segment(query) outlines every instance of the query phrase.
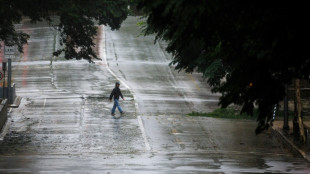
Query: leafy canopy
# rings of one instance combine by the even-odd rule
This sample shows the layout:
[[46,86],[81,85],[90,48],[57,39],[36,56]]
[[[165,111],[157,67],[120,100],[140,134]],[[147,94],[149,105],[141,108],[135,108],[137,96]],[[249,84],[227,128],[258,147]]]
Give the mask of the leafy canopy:
[[300,78],[309,79],[310,71],[310,61],[307,42],[310,38],[307,10],[307,5],[303,2],[294,3],[283,1],[274,2],[262,0],[256,0],[252,1],[240,0],[231,1],[227,0],[202,0],[198,1],[188,0],[138,0],[138,6],[147,16],[146,34],[156,33],[156,39],[162,39],[169,42],[166,50],[173,55],[172,64],[176,65],[176,69],[190,72],[197,71],[202,73],[212,88],[212,92],[221,92],[220,105],[225,108],[231,104],[243,105],[242,112],[253,114],[254,105],[258,105],[258,125],[256,134],[268,128],[272,118],[272,110],[274,105],[284,98],[284,84],[290,84],[293,78]]
[[97,24],[109,25],[113,30],[120,28],[122,21],[126,19],[128,12],[127,5],[128,7],[128,0],[90,0],[92,1],[84,0],[17,0],[0,0],[0,41],[4,41],[8,45],[17,45],[20,52],[22,52],[23,44],[27,43],[27,40],[30,36],[20,31],[15,31],[14,24],[21,22],[23,16],[29,16],[33,22],[44,20],[52,21],[51,15],[60,16],[55,27],[61,32],[60,44],[64,47],[53,54],[57,56],[64,52],[65,58],[70,59],[74,58],[79,59],[85,59],[91,62],[93,58],[97,58],[93,48],[94,44],[93,39],[96,34]]

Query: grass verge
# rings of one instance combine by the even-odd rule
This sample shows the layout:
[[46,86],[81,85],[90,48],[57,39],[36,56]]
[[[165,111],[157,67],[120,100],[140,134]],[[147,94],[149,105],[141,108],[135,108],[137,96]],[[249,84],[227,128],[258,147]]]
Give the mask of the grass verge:
[[238,119],[249,119],[253,120],[257,118],[257,110],[256,112],[255,110],[253,115],[241,114],[239,109],[231,108],[233,107],[230,107],[226,108],[219,108],[215,110],[212,112],[207,113],[197,112],[193,112],[186,115],[191,116],[199,116],[204,117],[221,118]]

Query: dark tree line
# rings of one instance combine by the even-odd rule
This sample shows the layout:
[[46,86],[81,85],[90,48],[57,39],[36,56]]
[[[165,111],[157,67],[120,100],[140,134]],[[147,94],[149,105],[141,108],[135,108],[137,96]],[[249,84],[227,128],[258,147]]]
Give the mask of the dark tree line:
[[21,22],[23,16],[27,16],[34,22],[45,20],[52,22],[54,22],[52,16],[59,16],[59,22],[54,27],[59,30],[61,34],[60,41],[62,48],[53,54],[57,56],[62,53],[64,53],[66,59],[85,59],[91,61],[97,57],[93,49],[94,44],[93,39],[96,34],[97,29],[96,25],[101,24],[110,26],[113,30],[119,28],[123,20],[126,19],[128,12],[128,0],[90,0],[92,1],[84,0],[5,0],[0,0],[0,41],[5,41],[6,45],[17,45],[19,51],[22,52],[23,45],[26,43],[30,36],[20,31],[15,31],[14,24]]
[[173,54],[172,64],[176,65],[176,69],[191,72],[196,71],[201,72],[211,86],[213,92],[220,92],[222,96],[219,104],[223,107],[233,104],[242,105],[242,111],[252,115],[255,104],[258,108],[258,125],[256,134],[268,128],[271,123],[273,106],[283,99],[285,93],[284,86],[292,83],[294,79],[309,79],[310,71],[310,60],[307,42],[310,38],[308,19],[308,8],[305,2],[275,1],[256,0],[252,1],[240,0],[168,0],[137,0],[138,6],[147,16],[145,34],[156,34],[156,38],[168,41],[167,51]]

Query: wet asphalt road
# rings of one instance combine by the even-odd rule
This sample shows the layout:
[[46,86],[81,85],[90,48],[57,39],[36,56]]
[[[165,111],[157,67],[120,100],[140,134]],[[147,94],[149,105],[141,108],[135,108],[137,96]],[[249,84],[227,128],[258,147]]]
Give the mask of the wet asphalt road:
[[219,106],[217,104],[219,95],[211,93],[207,83],[202,78],[201,74],[195,73],[191,74],[175,71],[173,67],[168,66],[171,61],[171,56],[164,51],[165,47],[165,43],[161,42],[154,44],[154,36],[141,37],[141,31],[136,25],[138,19],[132,18],[128,18],[126,22],[122,26],[120,31],[111,32],[108,28],[106,31],[107,59],[109,66],[116,74],[119,78],[124,80],[129,87],[133,90],[139,107],[139,113],[142,115],[178,114],[186,114],[192,111],[207,112],[212,111]]
[[[138,33],[137,18],[129,17],[124,23],[120,31],[111,31],[106,27],[99,27],[97,40],[96,38],[98,54],[104,60],[91,64],[85,61],[69,61],[49,56],[58,47],[56,31],[41,23],[34,25],[26,21],[19,28],[30,33],[32,37],[22,56],[13,62],[13,80],[17,87],[17,95],[23,97],[20,107],[15,109],[10,109],[8,121],[6,126],[0,137],[0,173],[265,173],[310,173],[310,165],[302,158],[294,156],[275,139],[270,132],[254,137],[255,122],[244,120],[234,120],[193,117],[186,117],[185,113],[196,111],[208,112],[216,108],[217,95],[211,94],[205,83],[198,74],[188,75],[183,73],[179,74],[167,65],[171,58],[163,50],[164,44],[153,45],[153,37],[136,37]],[[121,89],[126,99],[120,103],[126,112],[126,116],[115,119],[110,114],[111,103],[107,101],[116,80],[121,80]]]

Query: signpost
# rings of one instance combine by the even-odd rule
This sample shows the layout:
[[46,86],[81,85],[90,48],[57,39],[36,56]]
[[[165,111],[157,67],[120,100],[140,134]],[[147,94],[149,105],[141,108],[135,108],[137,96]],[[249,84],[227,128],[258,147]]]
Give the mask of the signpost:
[[15,57],[16,47],[14,46],[5,46],[4,51],[4,58],[7,59],[14,59]]
[[[11,74],[12,76],[11,67],[11,59],[15,59],[16,58],[15,53],[17,51],[16,46],[6,46],[5,44],[4,49],[4,58],[7,59],[8,59],[8,82],[7,86],[8,92],[8,102],[9,104],[13,103],[12,91],[11,80]],[[3,86],[3,91],[5,87],[6,86]],[[5,79],[4,80],[5,82]]]
[[4,73],[3,87],[3,95],[2,96],[4,100],[5,97],[5,76],[6,66],[6,62],[2,62],[2,69]]

